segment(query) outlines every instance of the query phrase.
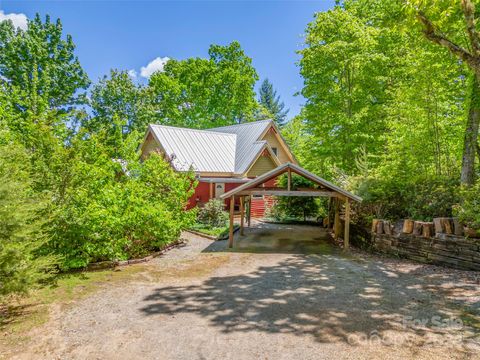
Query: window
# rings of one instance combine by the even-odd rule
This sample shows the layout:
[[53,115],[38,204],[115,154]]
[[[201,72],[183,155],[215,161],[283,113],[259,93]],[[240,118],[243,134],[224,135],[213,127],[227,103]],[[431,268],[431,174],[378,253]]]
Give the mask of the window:
[[263,198],[263,195],[257,195],[259,194],[255,195],[252,195],[252,198],[257,199]]
[[272,150],[276,157],[277,155],[278,157],[277,148],[277,147],[272,147]]

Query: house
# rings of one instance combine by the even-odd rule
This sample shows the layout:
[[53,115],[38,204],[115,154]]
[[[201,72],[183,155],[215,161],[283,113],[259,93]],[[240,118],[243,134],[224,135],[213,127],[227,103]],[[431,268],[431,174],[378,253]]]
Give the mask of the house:
[[[285,163],[297,164],[296,160],[274,122],[270,120],[266,120],[202,130],[151,124],[148,128],[141,150],[143,158],[153,151],[159,151],[167,157],[176,171],[188,171],[192,169],[197,175],[198,183],[194,194],[189,201],[188,208],[206,203],[209,199],[218,198],[223,194],[259,176],[272,170]],[[266,208],[272,204],[272,197],[265,195],[253,195],[251,202],[252,216],[263,216]],[[275,180],[271,180],[272,184],[267,183],[263,186],[274,186]]]

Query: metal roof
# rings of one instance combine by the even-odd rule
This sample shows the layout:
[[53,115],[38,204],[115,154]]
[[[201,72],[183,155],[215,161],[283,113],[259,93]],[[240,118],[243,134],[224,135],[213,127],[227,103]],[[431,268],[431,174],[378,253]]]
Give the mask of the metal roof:
[[157,140],[163,148],[167,156],[173,159],[172,163],[177,171],[188,171],[191,167],[194,171],[201,172],[217,172],[234,173],[235,169],[236,134],[222,133],[211,131],[199,130],[159,125],[149,125],[152,131]]
[[258,121],[204,130],[200,130],[152,124],[149,127],[167,155],[173,159],[172,163],[177,171],[187,171],[192,167],[194,171],[201,172],[244,174],[267,144],[265,140],[258,140],[272,122],[271,120]]
[[294,172],[328,189],[341,194],[350,199],[358,202],[362,202],[362,198],[337,186],[334,184],[312,173],[297,165],[287,162],[270,171],[259,176],[221,195],[220,198],[224,199],[243,191],[261,184],[286,172],[290,168]]
[[253,162],[266,143],[267,142],[259,139],[260,137],[272,122],[271,120],[264,120],[260,121],[250,122],[247,123],[209,129],[209,131],[232,134],[236,134],[237,138],[236,142],[235,173],[242,174],[247,171],[252,162]]

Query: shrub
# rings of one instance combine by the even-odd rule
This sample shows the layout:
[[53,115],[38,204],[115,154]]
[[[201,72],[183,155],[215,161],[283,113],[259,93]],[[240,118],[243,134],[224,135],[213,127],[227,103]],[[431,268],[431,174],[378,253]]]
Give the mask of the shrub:
[[455,215],[459,218],[460,222],[473,229],[477,230],[477,234],[480,234],[480,182],[477,182],[477,184],[471,187],[465,187],[460,190],[460,194],[462,199],[461,204],[455,206],[454,211]]
[[[305,221],[309,217],[317,217],[320,211],[319,200],[314,197],[278,197],[274,205],[268,214],[279,220],[282,218],[301,218]],[[292,190],[300,188],[306,188],[314,186],[311,181],[295,174],[292,174],[291,183]],[[278,185],[286,189],[288,180],[287,175],[278,178]]]
[[139,257],[158,249],[178,238],[180,231],[194,220],[194,212],[184,210],[192,192],[194,179],[192,174],[177,173],[171,167],[159,154],[152,154],[142,163],[137,154],[122,154],[127,161],[114,161],[109,154],[108,149],[95,135],[90,138],[73,144],[67,179],[64,185],[56,190],[50,226],[51,239],[46,250],[61,255],[64,259],[61,269],[81,268],[92,262]]
[[357,194],[363,198],[362,204],[356,205],[357,214],[363,217],[367,223],[373,218],[387,218],[393,220],[408,218],[419,220],[431,221],[435,217],[451,217],[453,213],[453,207],[459,200],[458,183],[454,180],[446,178],[419,178],[406,181],[405,180],[368,178],[360,182],[357,188]]
[[229,217],[228,213],[224,211],[224,204],[222,200],[216,199],[210,199],[198,212],[197,221],[208,226],[213,227],[224,227]]

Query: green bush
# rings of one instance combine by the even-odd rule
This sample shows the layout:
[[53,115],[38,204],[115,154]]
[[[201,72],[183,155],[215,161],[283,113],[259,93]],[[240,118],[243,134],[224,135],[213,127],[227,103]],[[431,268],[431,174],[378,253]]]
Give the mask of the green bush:
[[[126,161],[114,161],[100,138],[94,136],[87,140],[83,139],[73,144],[67,179],[65,184],[57,190],[52,210],[52,219],[49,225],[51,238],[47,250],[60,255],[64,258],[62,269],[80,268],[97,261],[133,258],[145,255],[177,239],[181,230],[194,221],[194,212],[185,210],[188,199],[193,190],[193,174],[176,173],[159,154],[152,154],[144,162],[140,161],[137,154],[129,154],[127,150],[121,155]],[[128,140],[125,145],[128,149]]]
[[459,202],[458,182],[447,178],[421,178],[413,179],[408,181],[395,179],[385,179],[370,178],[360,181],[357,187],[357,194],[363,198],[363,203],[356,205],[356,213],[364,218],[365,222],[369,222],[373,218],[385,218],[393,220],[408,218],[419,220],[431,221],[435,217],[451,217],[453,214],[453,206]]
[[43,244],[45,240],[45,235],[42,229],[41,213],[45,204],[44,199],[31,193],[31,183],[29,179],[29,159],[25,151],[20,147],[13,144],[0,146],[0,298],[13,293],[25,293],[31,288],[51,276],[56,259],[51,256],[42,256],[38,254],[38,250]]
[[199,209],[197,219],[198,222],[213,228],[224,227],[229,217],[228,213],[224,211],[224,204],[222,200],[216,199],[211,199],[201,208]]
[[[269,211],[267,215],[279,220],[289,218],[306,220],[309,217],[316,217],[319,215],[320,207],[320,201],[314,197],[277,197],[275,204]],[[291,181],[291,189],[295,190],[299,188],[308,188],[313,186],[311,181],[295,174],[292,174]],[[278,186],[285,188],[287,188],[288,178],[285,174],[278,179]]]
[[460,193],[462,199],[461,204],[455,206],[454,210],[454,214],[459,217],[460,222],[473,229],[477,230],[477,234],[480,234],[480,182],[477,182],[477,184],[471,187],[467,187],[461,188]]

